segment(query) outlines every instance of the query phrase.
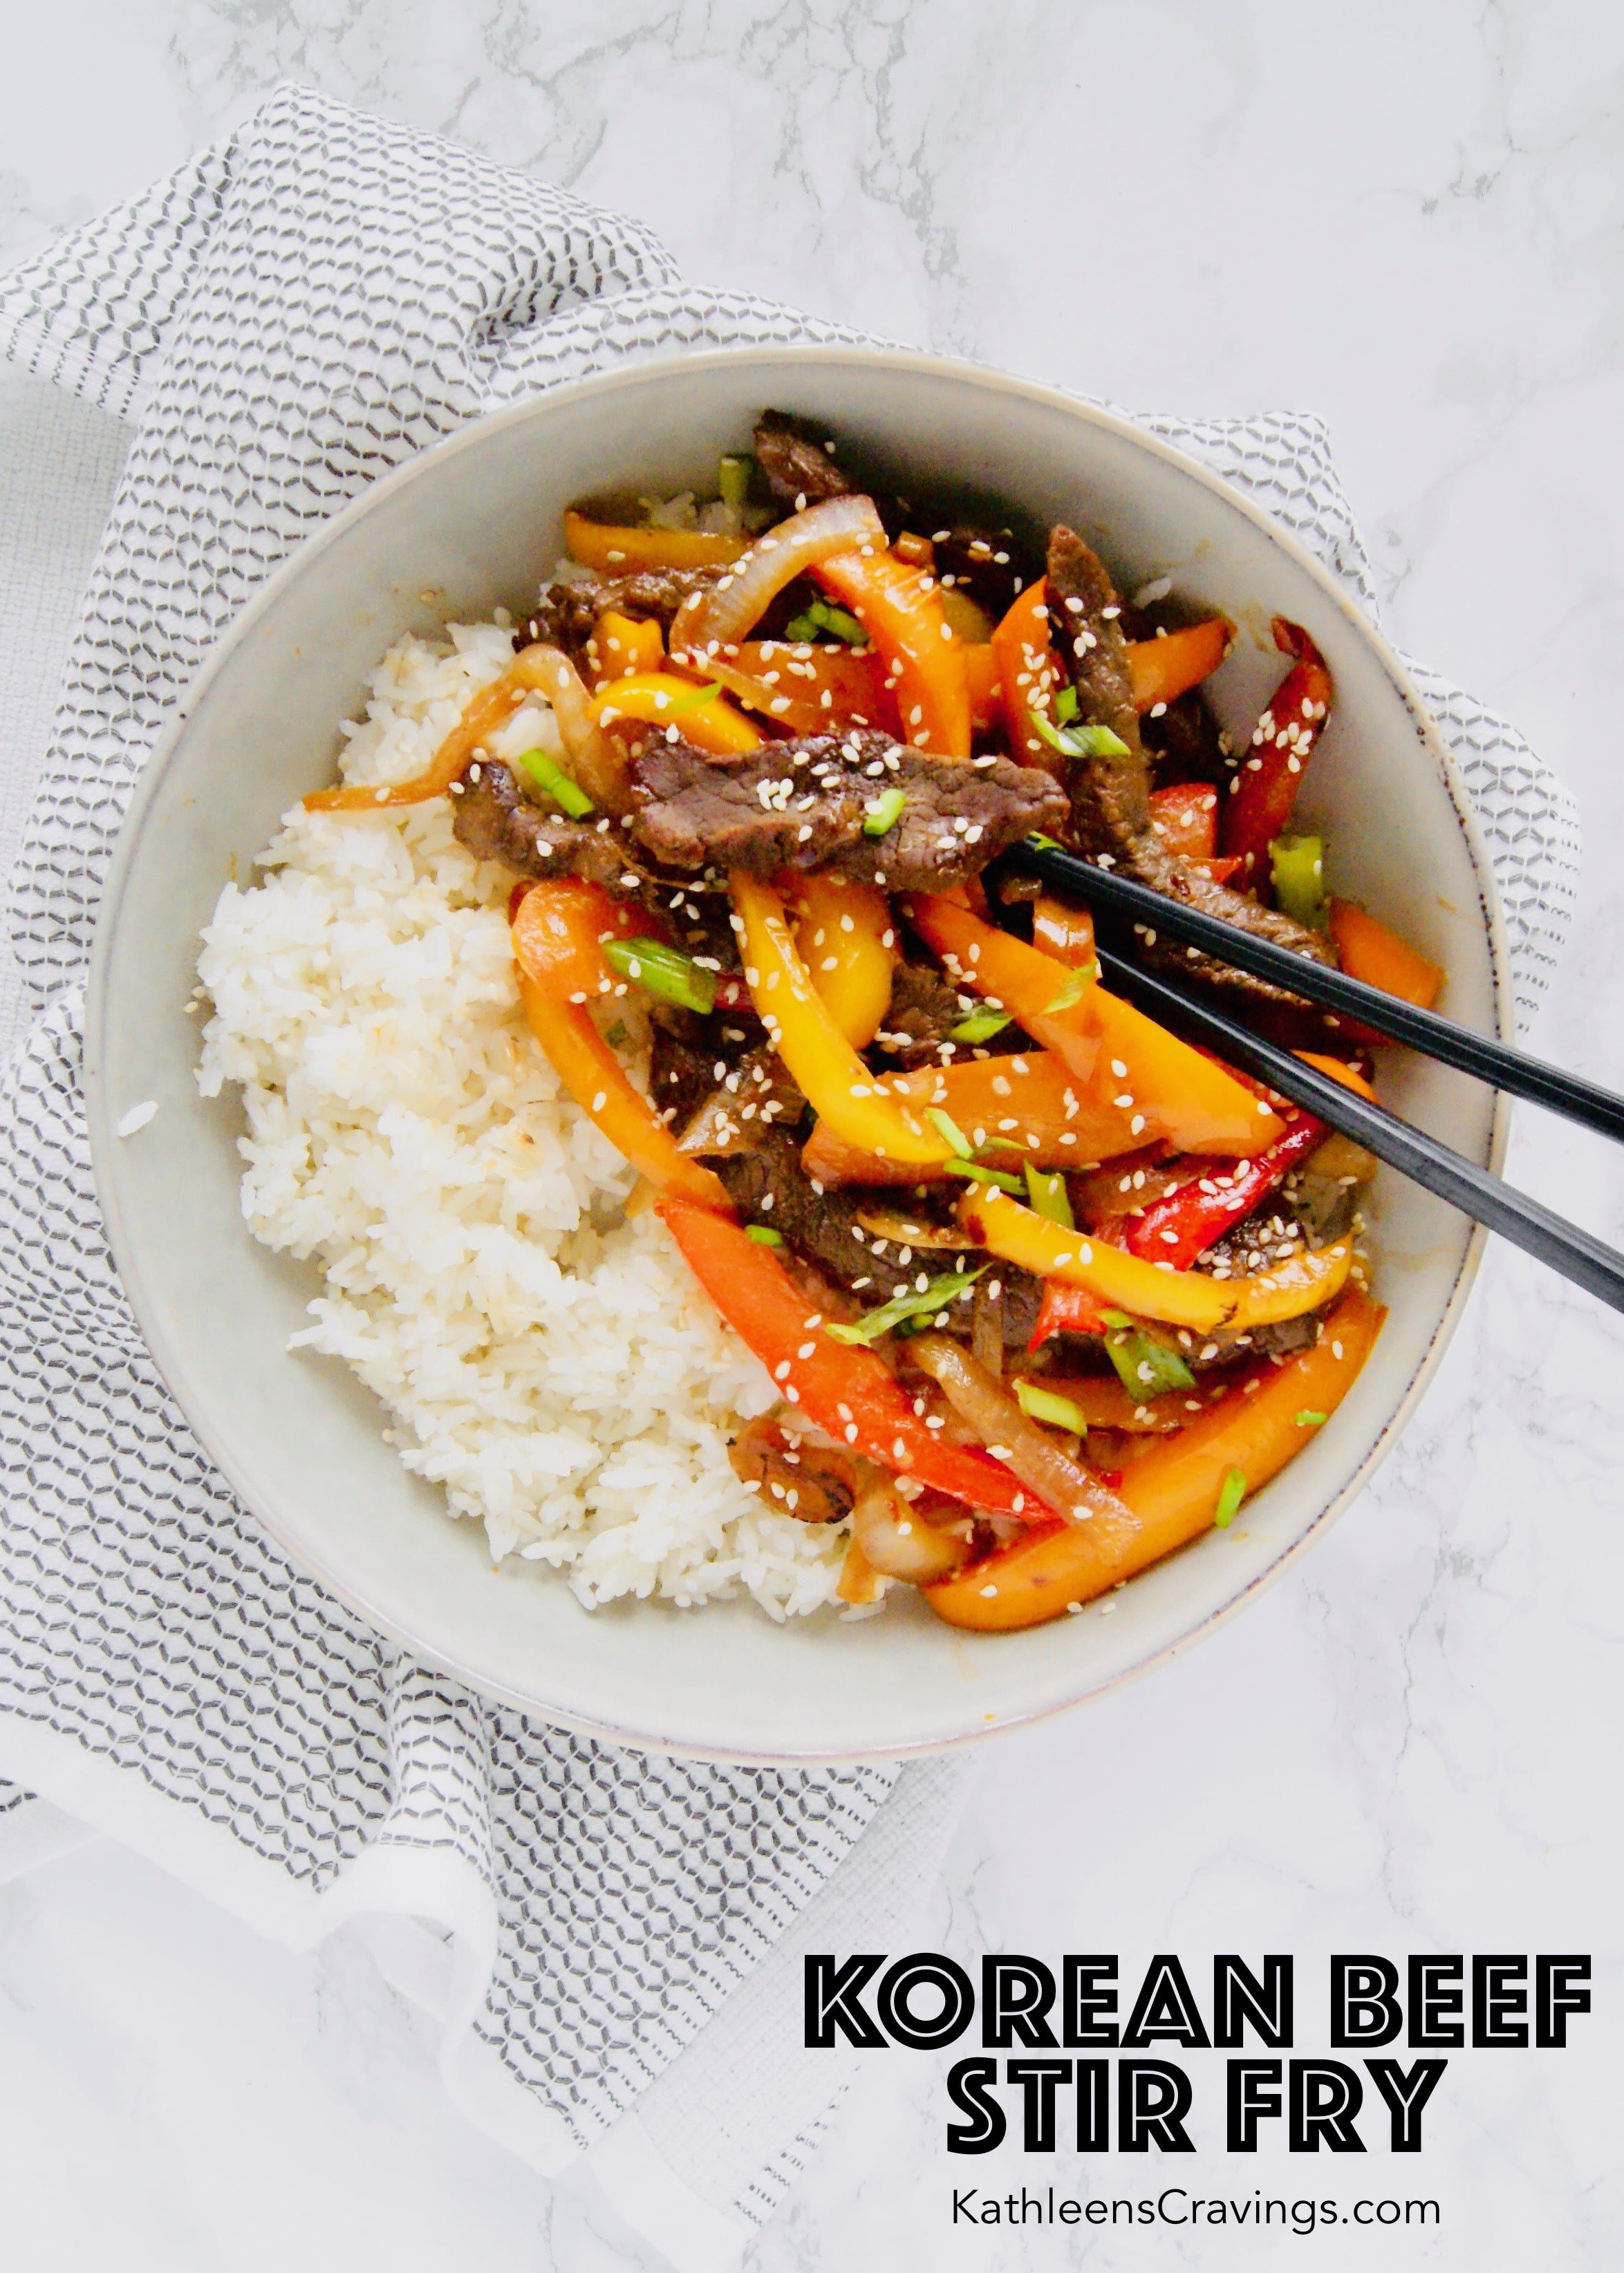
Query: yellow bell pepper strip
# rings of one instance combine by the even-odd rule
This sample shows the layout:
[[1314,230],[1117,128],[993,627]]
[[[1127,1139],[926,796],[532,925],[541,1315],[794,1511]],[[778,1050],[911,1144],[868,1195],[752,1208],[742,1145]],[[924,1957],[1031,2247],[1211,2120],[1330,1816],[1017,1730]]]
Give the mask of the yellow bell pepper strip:
[[535,884],[519,904],[513,928],[515,973],[522,1002],[532,1031],[570,1094],[617,1150],[654,1186],[705,1208],[730,1209],[726,1193],[713,1173],[680,1150],[675,1136],[632,1084],[585,1005],[603,989],[597,974],[614,983],[601,952],[601,936],[616,905],[598,888],[571,879]]
[[970,708],[963,649],[952,637],[935,579],[885,552],[854,551],[832,555],[815,563],[811,572],[816,581],[858,617],[893,679],[906,741],[945,757],[968,759],[971,754]]
[[1225,1324],[1228,1332],[1248,1332],[1322,1309],[1339,1294],[1350,1275],[1354,1259],[1352,1242],[1344,1238],[1320,1250],[1304,1249],[1261,1272],[1221,1283],[1236,1294],[1235,1306]]
[[564,514],[565,551],[585,566],[612,575],[647,569],[683,569],[714,566],[727,566],[741,559],[748,548],[748,539],[703,531],[602,523],[573,508]]
[[[1140,1142],[1148,1142],[1151,1129],[1158,1125],[1178,1151],[1225,1157],[1250,1157],[1280,1141],[1287,1125],[1265,1100],[1250,1091],[1222,1064],[1195,1049],[1124,1001],[1096,986],[1091,998],[1101,1045],[1094,1085],[1116,1099],[1132,1099],[1123,1109],[1146,1121]],[[1126,1066],[1126,1076],[1117,1075],[1116,1067]]]
[[948,1158],[950,1147],[920,1114],[883,1088],[854,1050],[816,991],[793,941],[780,898],[767,884],[740,871],[729,877],[733,908],[741,925],[740,943],[752,1000],[775,1047],[821,1121],[846,1143],[887,1160],[926,1167]]
[[1004,1467],[978,1449],[944,1442],[941,1432],[929,1429],[881,1357],[868,1348],[833,1340],[773,1249],[751,1242],[743,1226],[668,1190],[655,1204],[687,1262],[719,1312],[767,1369],[781,1394],[829,1437],[894,1474],[906,1474],[972,1506],[1030,1521],[1042,1520],[1050,1512]]
[[591,706],[594,718],[603,727],[628,719],[660,726],[676,724],[687,741],[715,756],[743,755],[761,746],[764,738],[754,724],[726,702],[720,690],[702,688],[672,672],[641,672],[612,682],[598,690]]
[[1360,1292],[1350,1291],[1327,1319],[1318,1344],[1279,1367],[1267,1366],[1222,1396],[1182,1429],[1126,1466],[1117,1491],[1141,1525],[1119,1555],[1103,1569],[1088,1540],[1088,1527],[1054,1526],[1020,1539],[924,1591],[931,1608],[950,1624],[980,1632],[1013,1631],[1044,1622],[1104,1592],[1211,1529],[1226,1477],[1238,1468],[1248,1495],[1255,1493],[1287,1464],[1346,1396],[1372,1349],[1387,1313]]
[[592,670],[595,686],[600,686],[620,678],[659,671],[665,659],[664,635],[659,623],[654,619],[636,619],[612,608],[599,613],[585,653]]
[[[1148,1134],[1132,1132],[1129,1114],[1094,1099],[1059,1056],[1034,1050],[1014,1055],[972,1059],[881,1078],[876,1086],[921,1116],[930,1108],[944,1112],[973,1146],[973,1156],[999,1168],[1054,1170],[1085,1167],[1139,1147]],[[954,1174],[944,1161],[921,1167],[889,1161],[845,1144],[821,1121],[803,1148],[802,1165],[807,1175],[826,1184],[878,1184],[951,1181]]]
[[341,784],[309,793],[302,803],[310,811],[365,811],[387,809],[421,802],[446,793],[462,773],[475,752],[506,724],[530,692],[547,692],[550,682],[549,664],[556,650],[539,643],[522,650],[505,671],[474,695],[428,767],[421,774],[393,785]]
[[1329,928],[1342,969],[1349,974],[1419,1008],[1432,1009],[1444,984],[1445,972],[1358,904],[1333,898],[1329,907]]
[[1238,1286],[1198,1273],[1163,1269],[1089,1234],[1068,1232],[996,1189],[977,1186],[959,1203],[959,1217],[974,1243],[1045,1279],[1079,1287],[1101,1304],[1207,1333],[1227,1324],[1236,1309]]
[[1129,643],[1127,649],[1132,701],[1141,714],[1159,703],[1169,703],[1206,679],[1223,660],[1235,636],[1235,626],[1221,615],[1144,641]]
[[1088,972],[1064,965],[979,917],[955,900],[941,895],[919,894],[906,903],[909,919],[960,984],[997,1002],[1047,1049],[1063,1058],[1080,1081],[1092,1078],[1100,1054],[1099,1030],[1090,1002],[1096,981]]
[[846,1039],[858,1051],[867,1046],[879,1028],[890,1003],[897,952],[895,931],[886,894],[876,888],[824,873],[795,880],[789,898],[795,919],[795,946],[815,989]]

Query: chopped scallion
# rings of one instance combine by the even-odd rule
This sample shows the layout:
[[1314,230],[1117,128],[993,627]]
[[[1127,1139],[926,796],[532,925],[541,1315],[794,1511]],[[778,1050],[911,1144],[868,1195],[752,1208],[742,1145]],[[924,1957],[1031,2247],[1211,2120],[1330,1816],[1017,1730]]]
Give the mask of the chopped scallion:
[[580,820],[596,811],[594,802],[570,777],[553,759],[538,747],[522,754],[515,761],[568,816]]
[[1074,970],[1064,983],[1050,1003],[1046,1006],[1044,1015],[1054,1016],[1074,1006],[1083,999],[1098,968],[1096,964],[1086,969],[1080,968]]
[[602,952],[610,967],[659,999],[705,1015],[714,1008],[717,988],[716,974],[701,967],[684,951],[649,937],[604,941]]
[[944,1110],[937,1106],[926,1108],[924,1116],[948,1144],[953,1156],[968,1157],[975,1149]]
[[984,1264],[974,1271],[944,1274],[929,1281],[926,1287],[900,1294],[853,1324],[832,1323],[824,1330],[834,1339],[846,1344],[867,1344],[906,1321],[940,1311],[967,1291],[988,1266]]
[[1056,720],[1064,726],[1076,718],[1078,709],[1078,695],[1074,686],[1067,686],[1060,688],[1055,696],[1053,708]]
[[963,1158],[951,1158],[943,1164],[948,1173],[974,1182],[994,1186],[1019,1197],[1025,1189],[1021,1179],[1011,1174],[989,1168],[979,1162]]
[[1043,741],[1060,754],[1070,757],[1125,757],[1131,754],[1128,745],[1109,728],[1099,724],[1069,726],[1058,729],[1039,711],[1028,709],[1028,716],[1033,728]]
[[1214,1519],[1216,1527],[1229,1527],[1246,1496],[1246,1481],[1244,1471],[1237,1467],[1232,1467],[1226,1473],[1217,1497]]
[[1011,1021],[1007,1014],[988,1010],[973,1012],[949,1031],[949,1039],[966,1044],[977,1044],[989,1039],[1004,1030]]
[[1194,1377],[1178,1353],[1137,1326],[1117,1327],[1115,1323],[1122,1313],[1103,1313],[1113,1330],[1106,1337],[1106,1350],[1124,1388],[1140,1402],[1177,1391],[1190,1391],[1195,1387]]
[[829,636],[859,648],[868,644],[868,635],[857,618],[845,610],[821,599],[813,601],[808,608],[786,625],[785,637],[794,643],[809,643]]
[[1029,1205],[1035,1213],[1069,1230],[1075,1229],[1075,1219],[1064,1177],[1061,1173],[1044,1173],[1027,1164],[1024,1169]]
[[1328,1417],[1327,1413],[1305,1408],[1296,1414],[1296,1424],[1300,1428],[1317,1428],[1325,1424]]
[[1086,1436],[1087,1431],[1086,1419],[1074,1400],[1026,1380],[1018,1380],[1014,1384],[1016,1399],[1020,1410],[1033,1419],[1071,1430],[1079,1436]]
[[756,461],[750,455],[728,454],[722,456],[718,462],[718,490],[722,502],[736,509],[743,507],[747,503]]
[[753,1242],[767,1247],[778,1247],[783,1244],[782,1235],[771,1227],[761,1224],[750,1224],[746,1227],[746,1236]]
[[883,836],[898,822],[906,806],[906,793],[900,787],[893,786],[883,791],[868,809],[862,824],[863,833],[871,837]]
[[682,695],[666,701],[661,708],[660,716],[665,718],[694,709],[718,699],[724,693],[720,682],[713,682]]
[[1323,873],[1324,842],[1320,836],[1307,836],[1299,837],[1283,836],[1272,841],[1269,847],[1275,904],[1293,919],[1309,928],[1324,928],[1328,918]]

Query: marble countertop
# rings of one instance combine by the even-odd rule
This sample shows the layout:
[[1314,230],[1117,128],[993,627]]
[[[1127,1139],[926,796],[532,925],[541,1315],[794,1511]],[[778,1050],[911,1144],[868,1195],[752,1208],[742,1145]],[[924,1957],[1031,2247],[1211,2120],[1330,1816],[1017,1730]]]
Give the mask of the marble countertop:
[[[1594,0],[1372,0],[1361,10],[1058,0],[853,0],[843,8],[615,0],[529,9],[515,0],[61,1],[11,26],[0,94],[0,259],[10,259],[166,170],[284,76],[456,137],[652,222],[688,273],[1144,409],[1220,415],[1290,406],[1326,416],[1396,641],[1514,719],[1579,791],[1589,858],[1579,925],[1538,1044],[1545,1054],[1624,1086],[1624,902],[1606,857],[1624,822],[1611,676],[1624,644],[1622,15]],[[1417,2163],[1357,2172],[1365,2190],[1438,2196],[1442,2234],[1320,2237],[1326,2264],[1603,2267],[1624,2252],[1617,2171],[1620,1846],[1614,1764],[1623,1658],[1624,1324],[1519,1256],[1497,1249],[1441,1372],[1399,1450],[1358,1508],[1252,1611],[1147,1682],[990,1753],[951,1857],[940,1931],[963,1948],[1170,1950],[1586,1950],[1596,1954],[1597,2012],[1567,2053],[1459,2061]],[[628,2242],[462,2124],[441,2097],[429,2031],[342,1935],[309,1958],[269,1947],[127,1853],[101,1844],[0,1889],[0,2183],[8,2263],[130,2273],[497,2263],[575,2273],[637,2262]],[[828,2149],[755,2250],[753,2273],[939,2264],[970,2273],[1288,2261],[1289,2239],[1199,2245],[1176,2232],[951,2231],[940,2066],[899,2052],[872,2061]],[[1527,1114],[1513,1139],[1511,1176],[1610,1239],[1624,1237],[1624,1182],[1601,1141]],[[1180,2182],[1249,2192],[1253,2177],[1205,2154]],[[984,2187],[1033,2179],[1002,2157],[971,2173]],[[1257,2174],[1295,2193],[1327,2190],[1280,2162]]]

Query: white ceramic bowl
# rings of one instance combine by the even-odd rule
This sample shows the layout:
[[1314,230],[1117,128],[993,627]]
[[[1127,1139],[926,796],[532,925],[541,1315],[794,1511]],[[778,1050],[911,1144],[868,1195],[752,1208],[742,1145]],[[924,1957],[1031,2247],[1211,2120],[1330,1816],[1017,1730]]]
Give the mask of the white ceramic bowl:
[[[1315,560],[1240,495],[1177,452],[1117,419],[1033,385],[927,357],[828,347],[700,354],[560,388],[452,438],[381,482],[295,554],[222,641],[148,767],[125,829],[100,918],[88,1018],[86,1088],[98,1186],[123,1279],[158,1363],[206,1447],[285,1550],[383,1632],[492,1696],[557,1722],[640,1744],[758,1761],[898,1756],[1031,1721],[1139,1673],[1237,1609],[1345,1507],[1395,1438],[1459,1314],[1480,1245],[1459,1215],[1385,1172],[1374,1196],[1379,1288],[1392,1313],[1373,1355],[1342,1408],[1229,1531],[1212,1534],[1132,1582],[1112,1607],[1007,1637],[955,1632],[906,1595],[880,1617],[849,1624],[829,1614],[778,1628],[746,1602],[687,1613],[648,1603],[583,1612],[561,1579],[527,1564],[493,1574],[479,1526],[448,1521],[438,1492],[409,1475],[380,1437],[380,1409],[340,1363],[287,1353],[315,1288],[312,1274],[252,1242],[238,1211],[237,1108],[196,1093],[197,1022],[184,1016],[199,934],[228,873],[244,874],[292,801],[331,776],[339,735],[381,652],[398,637],[528,598],[558,552],[562,507],[583,493],[699,484],[768,403],[828,419],[830,431],[883,450],[898,475],[945,474],[1005,496],[1043,522],[1065,516],[1091,535],[1130,588],[1166,570],[1191,599],[1228,611],[1247,632],[1214,686],[1229,724],[1248,725],[1282,666],[1267,639],[1274,612],[1304,623],[1326,655],[1338,689],[1332,724],[1306,780],[1305,815],[1330,835],[1337,886],[1394,921],[1448,971],[1447,1010],[1482,1031],[1509,1031],[1506,961],[1488,866],[1457,775],[1397,662]],[[1478,1160],[1497,1164],[1503,1134],[1487,1092],[1439,1067],[1395,1063],[1387,1092],[1398,1109]],[[148,1097],[162,1109],[142,1136],[116,1141],[119,1116]]]

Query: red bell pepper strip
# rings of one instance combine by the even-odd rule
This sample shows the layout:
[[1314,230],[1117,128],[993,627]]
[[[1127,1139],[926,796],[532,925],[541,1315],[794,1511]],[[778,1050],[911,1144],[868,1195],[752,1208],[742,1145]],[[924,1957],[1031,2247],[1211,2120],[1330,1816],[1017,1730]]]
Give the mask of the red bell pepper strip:
[[1152,825],[1171,852],[1202,861],[1213,859],[1216,849],[1218,791],[1210,783],[1194,782],[1154,791],[1150,797]]
[[1257,1207],[1260,1201],[1281,1183],[1291,1168],[1320,1145],[1327,1133],[1324,1126],[1305,1113],[1291,1118],[1285,1135],[1264,1152],[1233,1163],[1222,1178],[1209,1174],[1184,1183],[1124,1220],[1119,1242],[1130,1253],[1182,1270]]
[[871,1349],[833,1340],[772,1249],[753,1241],[739,1223],[668,1192],[655,1204],[692,1271],[718,1309],[768,1369],[784,1396],[830,1437],[895,1474],[904,1474],[970,1505],[1029,1522],[1050,1519],[1053,1512],[999,1462],[978,1449],[948,1442],[929,1428],[879,1355]]
[[1272,622],[1275,645],[1295,661],[1258,722],[1248,753],[1230,781],[1229,796],[1222,801],[1218,836],[1222,852],[1242,862],[1237,881],[1241,889],[1257,889],[1270,874],[1269,845],[1289,825],[1306,761],[1325,725],[1334,694],[1331,677],[1313,641],[1302,627],[1277,616]]
[[1035,1353],[1049,1337],[1059,1332],[1102,1336],[1108,1332],[1108,1324],[1094,1296],[1083,1289],[1053,1279],[1043,1281],[1043,1291],[1034,1330],[1028,1345],[1028,1354]]

